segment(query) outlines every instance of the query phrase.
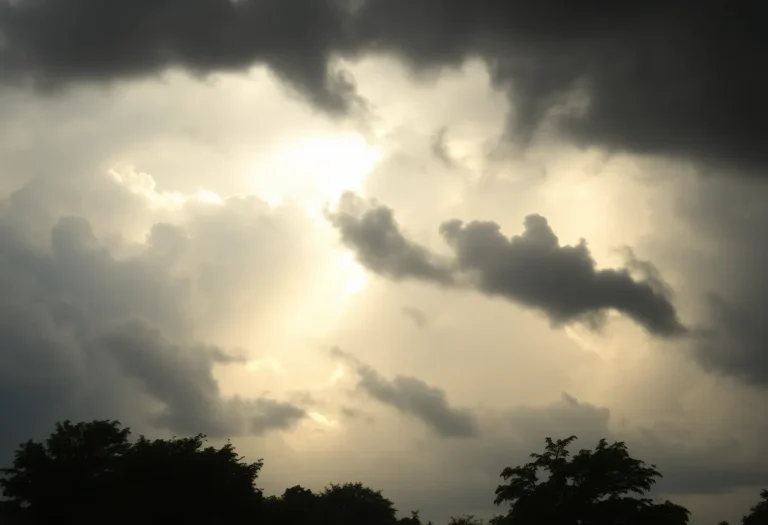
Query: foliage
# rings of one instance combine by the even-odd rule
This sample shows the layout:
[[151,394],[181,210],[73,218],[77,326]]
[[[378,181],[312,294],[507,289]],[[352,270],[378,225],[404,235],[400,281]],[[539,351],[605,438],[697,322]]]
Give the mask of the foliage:
[[364,486],[360,483],[347,483],[342,485],[333,484],[324,490],[320,495],[323,523],[337,525],[355,525],[362,523],[370,525],[395,525],[397,521],[396,516],[396,510],[393,503],[382,495],[380,491],[375,491]]
[[470,514],[464,514],[456,517],[451,517],[448,525],[483,525],[483,520],[474,516]]
[[[558,524],[601,525],[616,524],[631,525],[649,523],[675,525],[688,523],[688,510],[668,502],[654,504],[650,499],[641,497],[652,487],[661,475],[654,467],[631,457],[624,442],[617,442],[609,446],[603,438],[594,450],[582,450],[570,459],[568,447],[577,437],[556,440],[546,438],[545,452],[531,454],[533,461],[521,466],[504,469],[501,475],[507,483],[497,487],[495,504],[509,504],[508,514],[492,521],[499,525]],[[543,480],[539,479],[542,474],[547,477]]]
[[[249,463],[239,456],[230,442],[220,447],[207,446],[205,436],[165,439],[131,438],[130,430],[114,420],[72,424],[68,421],[57,424],[53,433],[43,442],[27,441],[17,448],[12,466],[1,470],[0,523],[26,524],[70,523],[87,524],[182,523],[208,525],[227,524],[316,525],[423,525],[418,510],[398,520],[393,502],[360,483],[331,484],[318,494],[298,485],[285,490],[281,496],[264,497],[255,484],[263,464],[261,460]],[[581,450],[572,457],[568,448],[577,439],[573,436],[555,441],[547,437],[544,452],[531,454],[532,461],[522,466],[505,468],[501,474],[504,481],[496,490],[495,504],[507,506],[506,513],[489,521],[489,525],[687,525],[689,511],[670,502],[655,503],[646,496],[661,475],[654,467],[631,457],[624,443],[601,440],[593,450]],[[760,500],[742,520],[743,525],[768,525],[768,490],[761,491]],[[452,517],[447,525],[483,525],[483,520],[469,514]]]
[[763,489],[760,494],[761,501],[752,507],[751,506],[749,514],[743,517],[742,520],[743,525],[768,525],[768,490]]
[[419,515],[419,511],[411,511],[411,516],[400,518],[398,521],[398,525],[422,525],[422,523]]
[[3,494],[25,523],[104,523],[106,515],[109,522],[126,523],[167,520],[206,523],[222,520],[232,523],[259,504],[262,495],[253,485],[262,465],[261,461],[249,464],[242,461],[229,443],[219,448],[204,445],[205,436],[164,440],[149,440],[142,436],[131,443],[129,428],[122,429],[118,421],[98,421],[74,424],[67,421],[57,425],[53,434],[43,442],[26,441],[17,449],[12,467],[0,471],[4,475],[0,482]]

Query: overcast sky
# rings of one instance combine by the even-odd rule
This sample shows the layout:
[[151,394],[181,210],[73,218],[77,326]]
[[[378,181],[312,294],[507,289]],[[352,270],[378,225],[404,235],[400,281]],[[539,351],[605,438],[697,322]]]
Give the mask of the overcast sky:
[[249,459],[265,458],[261,484],[271,494],[298,483],[316,490],[331,482],[361,481],[383,491],[403,514],[415,509],[439,523],[460,512],[489,516],[500,471],[542,448],[544,437],[579,436],[579,446],[592,447],[599,438],[626,440],[633,454],[656,465],[665,476],[656,493],[690,508],[694,525],[739,519],[768,483],[766,388],[768,188],[768,69],[764,67],[765,33],[753,13],[732,11],[722,2],[655,1],[578,3],[554,0],[113,0],[0,0],[0,426],[0,457],[7,458],[21,439],[45,437],[58,419],[116,418],[139,432],[160,436],[204,432],[214,439],[230,438]]

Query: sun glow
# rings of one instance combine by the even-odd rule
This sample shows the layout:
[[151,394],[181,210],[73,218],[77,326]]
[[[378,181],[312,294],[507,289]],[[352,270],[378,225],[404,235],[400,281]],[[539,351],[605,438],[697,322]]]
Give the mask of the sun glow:
[[315,214],[320,213],[326,204],[335,202],[345,190],[359,191],[364,179],[381,157],[381,153],[369,145],[362,136],[355,134],[349,134],[340,136],[315,138],[285,145],[274,150],[267,159],[260,159],[253,167],[251,172],[255,194],[274,205],[289,199],[295,200]]

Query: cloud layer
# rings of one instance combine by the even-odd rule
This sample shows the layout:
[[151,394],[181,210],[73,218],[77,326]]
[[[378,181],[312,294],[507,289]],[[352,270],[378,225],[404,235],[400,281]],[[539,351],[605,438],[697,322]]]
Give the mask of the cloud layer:
[[762,173],[768,159],[761,144],[766,132],[768,74],[761,65],[766,36],[749,7],[735,7],[712,1],[700,3],[693,13],[686,2],[625,2],[619,5],[596,2],[578,6],[559,1],[483,0],[477,2],[420,0],[198,0],[183,3],[184,16],[179,16],[180,2],[116,1],[107,8],[95,0],[3,0],[0,4],[0,77],[5,82],[32,82],[50,89],[80,80],[108,81],[155,74],[178,66],[197,74],[243,69],[256,63],[266,64],[315,105],[333,113],[343,113],[360,101],[350,78],[335,68],[335,58],[355,58],[372,53],[393,55],[420,70],[457,66],[468,57],[480,57],[488,65],[494,84],[506,92],[514,108],[509,128],[519,139],[528,140],[544,121],[556,114],[556,126],[577,142],[614,150],[674,156]]
[[[52,197],[46,185],[38,180],[13,193],[0,210],[0,286],[4,291],[0,300],[0,392],[7,401],[0,410],[3,419],[16,424],[0,433],[0,447],[6,447],[49,427],[51,422],[65,418],[82,419],[98,417],[127,418],[127,422],[186,434],[203,432],[215,437],[262,434],[268,431],[292,427],[307,415],[301,407],[269,397],[241,398],[223,395],[214,376],[214,366],[243,366],[245,357],[197,340],[195,333],[195,303],[202,312],[218,302],[217,294],[228,290],[226,272],[219,275],[199,259],[193,269],[185,268],[185,260],[208,243],[236,232],[236,219],[224,223],[226,232],[218,229],[215,218],[231,213],[238,203],[209,207],[208,232],[192,223],[156,223],[145,241],[137,245],[108,243],[97,237],[88,219],[64,214],[58,217],[55,206],[47,209],[53,215],[47,218],[36,211],[33,196],[44,201]],[[123,199],[140,206],[141,201],[116,183],[105,179],[105,195],[116,205]],[[66,207],[66,198],[57,203]]]

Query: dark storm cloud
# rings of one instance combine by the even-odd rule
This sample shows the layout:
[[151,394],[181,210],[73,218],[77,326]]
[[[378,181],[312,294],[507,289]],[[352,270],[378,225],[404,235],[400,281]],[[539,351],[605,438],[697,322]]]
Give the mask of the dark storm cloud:
[[477,435],[479,431],[476,417],[471,411],[450,406],[445,391],[429,385],[417,378],[398,375],[391,381],[383,377],[375,370],[352,355],[335,348],[331,354],[353,366],[358,376],[358,388],[381,403],[388,405],[403,413],[417,418],[439,435],[447,438],[458,437],[472,437]]
[[444,238],[455,251],[457,267],[461,270],[477,275],[477,289],[489,295],[498,295],[519,303],[545,312],[555,324],[567,323],[611,308],[628,316],[652,333],[661,336],[675,336],[685,332],[677,317],[674,307],[666,296],[655,289],[653,284],[646,281],[635,281],[627,269],[611,270],[598,270],[584,239],[576,246],[560,246],[559,241],[544,217],[530,214],[524,221],[524,234],[507,238],[496,223],[474,221],[467,224],[455,220],[444,223],[441,228]]
[[698,2],[694,10],[688,2],[593,2],[480,0],[476,2],[448,1],[371,0],[357,26],[380,49],[391,50],[418,67],[452,65],[467,56],[481,56],[489,65],[494,83],[506,91],[515,108],[511,128],[522,138],[528,138],[551,110],[579,91],[589,100],[579,113],[560,120],[561,127],[582,143],[641,153],[672,154],[694,159],[723,161],[745,167],[764,166],[768,158],[760,142],[768,127],[768,102],[763,95],[768,85],[768,71],[762,66],[766,35],[750,10],[715,1]]
[[715,294],[709,295],[709,309],[708,324],[697,333],[696,356],[705,369],[736,378],[746,383],[762,387],[768,387],[768,355],[766,344],[768,333],[763,303],[768,295],[763,288],[761,301],[752,303],[743,299],[742,304],[727,300]]
[[[0,420],[14,422],[0,428],[0,455],[23,439],[45,432],[58,419],[116,418],[142,429],[161,428],[184,434],[203,432],[215,437],[227,437],[289,428],[305,416],[304,410],[295,405],[267,398],[235,398],[223,396],[213,375],[214,366],[242,366],[243,357],[216,346],[196,342],[187,304],[191,299],[192,286],[188,278],[175,276],[170,269],[181,254],[189,252],[193,242],[206,242],[204,233],[195,240],[179,233],[180,226],[155,226],[144,251],[132,257],[118,258],[94,235],[89,220],[74,217],[50,218],[54,226],[46,228],[30,197],[37,195],[41,204],[52,196],[32,183],[0,204],[0,335]],[[111,203],[120,202],[118,187],[103,195]],[[224,221],[225,227],[234,227],[237,221]]]
[[345,21],[341,2],[330,0],[233,1],[229,0],[123,0],[104,2],[97,0],[0,0],[0,79],[4,82],[32,82],[44,89],[55,89],[77,80],[106,81],[157,74],[171,67],[181,67],[198,74],[245,69],[255,63],[267,63],[276,73],[317,106],[334,113],[347,111],[356,99],[350,77],[329,67],[332,52],[344,47]]
[[[764,277],[768,263],[768,246],[765,241],[768,237],[768,188],[763,181],[752,179],[733,180],[713,177],[669,182],[664,195],[671,195],[670,209],[658,214],[658,223],[651,225],[659,231],[677,223],[675,235],[660,235],[654,238],[650,248],[655,260],[669,268],[679,268],[677,280],[680,292],[692,298],[699,304],[696,323],[698,327],[692,337],[693,355],[706,370],[763,388],[768,387],[768,309],[768,280]],[[668,219],[674,217],[674,223]]]
[[390,209],[347,193],[338,212],[329,214],[331,221],[341,233],[342,242],[356,253],[360,262],[373,272],[394,279],[412,278],[447,286],[457,286],[468,280],[478,291],[491,296],[498,296],[545,313],[555,326],[582,320],[593,324],[600,321],[601,314],[608,310],[615,310],[628,316],[651,333],[663,337],[679,336],[687,332],[678,319],[676,311],[661,285],[660,279],[650,264],[632,260],[633,269],[642,268],[649,277],[642,280],[634,280],[629,269],[598,270],[584,240],[575,246],[562,246],[544,217],[533,215],[526,217],[524,234],[509,238],[503,235],[497,223],[476,221],[466,224],[456,220],[444,222],[439,229],[454,253],[453,259],[445,262],[425,248],[408,240],[400,231]]
[[97,0],[0,0],[0,78],[7,82],[30,80],[51,88],[78,79],[106,80],[153,74],[175,65],[199,73],[241,69],[255,63],[265,63],[317,106],[336,113],[346,111],[356,96],[350,79],[329,67],[335,56],[355,58],[370,53],[391,53],[419,70],[456,66],[471,56],[487,62],[495,85],[506,92],[513,106],[509,130],[522,140],[528,139],[552,110],[576,102],[579,111],[562,113],[557,126],[578,142],[618,150],[675,156],[754,169],[765,168],[768,155],[761,141],[768,131],[768,69],[763,67],[766,38],[759,16],[749,11],[757,3],[736,5],[710,0],[691,5],[683,0],[573,3],[560,0],[362,0],[358,1],[326,0],[116,0],[106,4]]
[[354,194],[345,193],[340,201],[338,211],[327,213],[327,217],[340,233],[344,244],[354,249],[361,263],[372,271],[395,280],[414,278],[445,284],[452,283],[452,273],[446,263],[426,249],[409,241],[401,232],[391,209],[371,203],[371,206]]

